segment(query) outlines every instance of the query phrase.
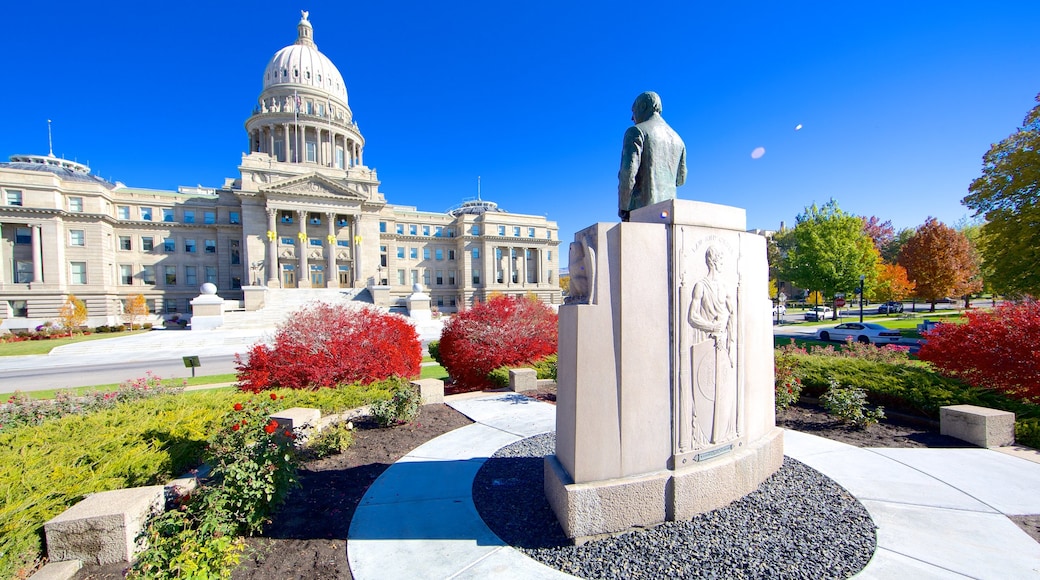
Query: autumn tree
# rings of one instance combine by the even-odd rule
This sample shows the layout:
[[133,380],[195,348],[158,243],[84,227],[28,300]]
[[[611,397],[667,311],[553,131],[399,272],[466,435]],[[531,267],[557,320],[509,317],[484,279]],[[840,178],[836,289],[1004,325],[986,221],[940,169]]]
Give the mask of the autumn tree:
[[859,287],[861,274],[866,276],[865,285],[868,291],[873,288],[876,278],[876,265],[880,257],[870,237],[864,232],[862,219],[841,211],[834,199],[820,207],[812,205],[796,218],[796,226],[786,234],[780,243],[784,256],[782,260],[781,274],[798,286],[809,289],[822,291],[825,296],[831,297],[837,292],[851,292]]
[[569,274],[567,275],[563,275],[559,276],[558,280],[558,284],[563,292],[565,294],[569,292],[569,288],[570,278]]
[[88,311],[85,303],[74,295],[70,294],[59,311],[59,319],[63,328],[70,333],[76,330],[88,320]]
[[893,238],[881,251],[881,257],[884,262],[892,264],[897,263],[899,253],[907,241],[914,235],[915,231],[913,228],[904,228],[895,233]]
[[149,314],[146,299],[143,294],[138,294],[126,300],[124,311],[124,316],[130,326],[130,330],[133,330],[138,320],[141,320]]
[[865,234],[870,237],[879,253],[883,253],[886,248],[895,240],[895,230],[890,220],[882,221],[876,216],[867,217],[861,216],[863,223],[863,229]]
[[[1040,104],[1026,115],[1021,128],[1007,138],[992,146],[984,156],[982,175],[971,183],[968,196],[961,201],[987,220],[982,228],[981,253],[989,271],[989,281],[994,290],[1003,294],[1040,296],[1040,268],[1035,267],[1040,260],[1040,151]],[[1034,99],[1040,103],[1040,94]]]
[[917,228],[915,234],[903,247],[899,255],[899,264],[905,267],[909,278],[915,283],[915,296],[931,304],[931,311],[935,310],[937,301],[948,296],[961,296],[978,291],[981,287],[981,281],[977,278],[978,268],[973,258],[968,240],[964,235],[929,216],[924,224]]
[[900,301],[912,295],[915,286],[909,279],[906,270],[902,265],[882,263],[878,265],[877,282],[872,295],[879,302]]

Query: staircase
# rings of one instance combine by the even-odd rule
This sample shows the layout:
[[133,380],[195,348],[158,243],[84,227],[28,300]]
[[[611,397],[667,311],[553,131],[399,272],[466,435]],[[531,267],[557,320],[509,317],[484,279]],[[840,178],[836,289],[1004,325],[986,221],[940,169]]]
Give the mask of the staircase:
[[333,304],[354,301],[362,290],[350,288],[339,289],[311,288],[286,289],[278,288],[268,288],[266,292],[265,305],[262,309],[250,312],[242,311],[224,312],[224,323],[221,328],[226,330],[245,329],[274,329],[293,313],[309,303],[317,301]]

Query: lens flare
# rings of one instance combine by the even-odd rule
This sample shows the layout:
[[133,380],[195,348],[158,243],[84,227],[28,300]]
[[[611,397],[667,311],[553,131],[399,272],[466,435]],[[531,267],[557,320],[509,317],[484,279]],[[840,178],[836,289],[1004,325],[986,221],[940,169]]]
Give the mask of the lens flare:
[[756,147],[751,153],[751,159],[758,159],[762,157],[765,153],[765,147]]

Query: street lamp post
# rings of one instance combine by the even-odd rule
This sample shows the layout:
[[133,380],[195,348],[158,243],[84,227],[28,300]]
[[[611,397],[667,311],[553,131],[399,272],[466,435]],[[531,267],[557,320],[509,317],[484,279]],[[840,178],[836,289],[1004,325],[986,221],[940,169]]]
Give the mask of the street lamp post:
[[865,275],[860,275],[859,298],[859,322],[863,323],[863,308],[864,296],[863,298],[864,287]]

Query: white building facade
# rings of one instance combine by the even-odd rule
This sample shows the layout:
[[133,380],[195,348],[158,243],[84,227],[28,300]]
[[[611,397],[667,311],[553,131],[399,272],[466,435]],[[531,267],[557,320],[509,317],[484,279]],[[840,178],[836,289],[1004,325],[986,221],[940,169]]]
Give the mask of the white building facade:
[[379,288],[388,292],[392,303],[402,303],[416,282],[426,287],[433,306],[450,313],[494,293],[533,295],[548,303],[561,303],[557,224],[542,217],[509,213],[486,201],[466,202],[450,212],[430,212],[387,203],[375,171],[364,165],[364,139],[349,108],[344,80],[335,65],[317,49],[306,14],[299,23],[297,42],[276,52],[264,70],[263,87],[252,116],[245,122],[249,149],[243,155],[238,177],[218,188],[182,187],[175,191],[135,188],[94,177],[86,165],[49,156],[15,155],[0,165],[0,312],[3,328],[29,328],[54,318],[70,293],[85,301],[93,324],[117,322],[127,299],[142,293],[154,314],[186,316],[201,283],[215,283],[222,298],[242,299],[243,287],[296,288]]

